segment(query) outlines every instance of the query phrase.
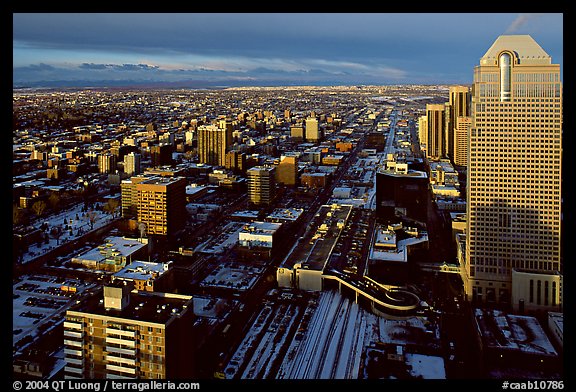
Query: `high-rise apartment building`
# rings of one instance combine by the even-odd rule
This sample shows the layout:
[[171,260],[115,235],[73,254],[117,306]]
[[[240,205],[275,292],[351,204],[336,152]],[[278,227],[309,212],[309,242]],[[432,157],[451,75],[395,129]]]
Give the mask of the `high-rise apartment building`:
[[[457,149],[463,151],[467,146],[467,138],[465,139],[456,137],[457,117],[470,117],[470,88],[467,86],[449,86],[449,100],[447,104],[449,108],[446,113],[445,137],[446,155],[454,161]],[[465,143],[464,145],[457,145],[458,141]]]
[[446,155],[445,140],[445,104],[426,104],[427,128],[428,132],[427,137],[427,156],[436,159],[442,158]]
[[131,176],[136,175],[141,173],[141,154],[132,152],[124,156],[124,169],[125,173]]
[[191,331],[194,321],[192,297],[168,293],[132,292],[132,286],[120,282],[103,287],[103,296],[92,296],[75,305],[68,310],[64,322],[64,351],[66,364],[64,370],[64,378],[71,379],[172,379],[193,377],[194,349],[194,339]]
[[276,174],[276,167],[260,166],[256,166],[247,170],[248,184],[248,194],[250,202],[256,205],[269,205],[274,201],[276,194],[276,182],[275,178]]
[[185,210],[186,198],[186,179],[182,177],[167,177],[153,176],[135,184],[137,203],[137,216],[138,222],[146,224],[146,233],[149,235],[158,235],[169,236],[181,230],[184,226],[186,218]]
[[109,173],[107,174],[114,173],[116,170],[116,162],[117,164],[116,156],[111,153],[104,153],[98,155],[98,165],[99,173]]
[[233,140],[232,127],[228,127],[225,120],[224,123],[224,129],[211,125],[205,125],[199,126],[196,132],[197,136],[199,162],[215,166],[225,166],[226,153]]
[[467,295],[481,301],[511,303],[514,309],[557,309],[561,306],[562,292],[561,238],[562,188],[562,84],[560,80],[560,65],[552,63],[551,57],[528,35],[504,35],[498,37],[474,69],[474,82],[472,92],[472,121],[467,179],[467,220],[465,262],[462,267],[465,288]]

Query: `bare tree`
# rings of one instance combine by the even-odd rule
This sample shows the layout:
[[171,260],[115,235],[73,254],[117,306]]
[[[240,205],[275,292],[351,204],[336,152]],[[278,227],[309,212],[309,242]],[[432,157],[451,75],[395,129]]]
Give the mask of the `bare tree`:
[[54,192],[52,192],[49,197],[48,200],[49,204],[53,211],[58,211],[60,208],[61,197],[56,193]]
[[91,227],[92,230],[94,226],[94,224],[97,220],[98,219],[98,215],[96,211],[89,211],[87,214]]
[[47,207],[45,202],[41,200],[39,200],[34,203],[31,208],[33,211],[37,216],[41,216]]
[[109,199],[106,205],[103,207],[105,211],[109,213],[114,217],[118,208],[120,205],[119,201],[116,199]]
[[19,205],[13,204],[13,224],[14,226],[18,226],[20,224],[24,221],[24,213],[22,209],[17,206]]

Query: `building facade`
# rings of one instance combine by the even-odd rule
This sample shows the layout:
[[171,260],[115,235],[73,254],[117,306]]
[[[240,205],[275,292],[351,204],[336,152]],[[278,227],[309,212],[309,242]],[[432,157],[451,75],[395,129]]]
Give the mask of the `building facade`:
[[315,142],[321,140],[322,137],[319,126],[318,119],[317,119],[313,117],[310,117],[306,119],[305,128],[305,137],[306,141]]
[[247,170],[248,182],[248,194],[250,202],[256,205],[269,205],[274,201],[276,194],[276,167],[257,166]]
[[66,314],[64,325],[64,347],[65,359],[64,378],[69,379],[154,379],[189,378],[193,376],[193,335],[190,331],[194,321],[192,297],[174,294],[131,292],[133,286],[120,284],[104,286],[102,296],[93,296],[72,307]]
[[232,144],[233,137],[232,132],[232,127],[228,126],[226,122],[224,122],[224,129],[213,125],[205,125],[199,126],[196,132],[197,134],[197,139],[199,162],[215,166],[220,166],[224,167],[226,164],[226,153]]
[[[562,85],[560,79],[560,65],[552,63],[551,57],[528,35],[503,35],[498,38],[480,60],[480,65],[475,67],[472,94],[472,121],[467,179],[467,231],[464,284],[467,295],[480,301],[511,303],[515,310],[523,304],[525,309],[556,309],[561,306],[562,291],[560,286],[562,270],[561,260],[562,98]],[[548,306],[536,299],[549,297]],[[556,292],[552,292],[553,281],[557,281]],[[529,285],[539,280],[548,283]],[[538,280],[533,274],[542,276]]]
[[445,143],[446,139],[445,134],[445,123],[446,125],[445,117],[446,105],[442,104],[426,104],[427,128],[427,149],[426,147],[427,156],[436,159],[444,157],[446,153]]
[[297,156],[282,155],[279,163],[276,168],[277,182],[290,186],[294,186],[297,184],[298,174],[298,160]]
[[[449,91],[449,103],[448,101],[449,110],[446,116],[447,122],[446,127],[446,139],[445,143],[447,155],[455,163],[457,150],[460,154],[460,158],[462,158],[462,153],[467,149],[467,137],[462,137],[462,131],[466,131],[465,121],[458,122],[459,118],[470,118],[470,102],[471,98],[470,89],[468,86],[450,86]],[[458,128],[460,125],[460,131]]]
[[182,229],[185,223],[186,217],[183,213],[185,211],[186,197],[186,180],[182,177],[152,177],[136,184],[137,200],[137,214],[138,222],[146,224],[146,233],[149,235],[157,235],[170,236]]
[[136,175],[141,173],[141,154],[132,152],[124,156],[124,170],[126,174],[131,175]]

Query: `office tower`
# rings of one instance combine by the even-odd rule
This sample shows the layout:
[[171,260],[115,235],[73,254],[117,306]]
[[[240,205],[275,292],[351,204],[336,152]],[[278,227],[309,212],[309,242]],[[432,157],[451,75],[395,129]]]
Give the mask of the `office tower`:
[[551,57],[528,35],[504,35],[497,38],[475,67],[472,94],[472,121],[468,167],[466,252],[463,278],[467,295],[483,302],[511,303],[514,309],[559,309],[562,297],[561,233],[562,125],[562,85],[560,79],[560,66],[552,63]]
[[454,143],[453,160],[455,165],[460,166],[467,166],[468,162],[468,145],[470,130],[472,122],[472,118],[469,116],[457,116],[456,119],[456,123],[454,129]]
[[177,232],[183,228],[186,220],[185,206],[186,202],[186,179],[182,177],[168,177],[152,176],[136,184],[137,210],[137,216],[138,222],[146,224],[146,233],[150,235],[159,235],[170,236]]
[[445,137],[446,155],[454,161],[456,149],[460,149],[462,151],[467,145],[467,139],[460,139],[461,143],[465,140],[465,145],[457,146],[456,130],[458,117],[470,117],[470,89],[466,86],[449,86],[449,95],[448,108],[446,115]]
[[420,148],[423,154],[426,154],[427,157],[428,132],[428,128],[427,117],[428,116],[424,115],[419,117],[418,122],[418,133]]
[[245,173],[246,169],[247,169],[246,164],[246,154],[237,150],[227,151],[226,155],[225,168],[231,170],[236,174]]
[[310,117],[306,119],[305,128],[305,137],[306,141],[308,141],[315,142],[320,140],[321,139],[321,135],[318,123],[318,119],[311,117]]
[[427,139],[427,156],[436,159],[444,157],[446,153],[445,144],[445,104],[426,104],[427,120],[427,128],[428,132]]
[[428,208],[428,204],[427,193],[429,185],[428,177],[426,172],[420,171],[408,170],[407,164],[397,164],[394,169],[381,169],[376,172],[376,214],[378,218],[388,223],[393,223],[397,221],[401,218],[406,218],[412,221],[427,222]]
[[64,322],[64,351],[65,357],[64,378],[71,379],[172,379],[193,377],[195,344],[192,331],[194,320],[192,297],[174,294],[145,292],[132,292],[132,285],[120,281],[104,286],[102,294],[87,297],[67,310]]
[[98,157],[98,165],[99,173],[115,173],[116,169],[116,156],[110,153],[105,153],[103,154],[99,154]]
[[137,153],[131,152],[124,157],[124,169],[125,173],[131,176],[134,175],[140,174],[141,170],[141,154]]
[[275,200],[276,183],[275,178],[276,174],[276,170],[274,167],[262,166],[251,167],[247,172],[248,182],[248,193],[250,202],[256,205],[269,205]]
[[172,154],[173,150],[173,146],[169,144],[159,144],[161,145],[152,146],[150,150],[151,156],[151,163],[153,167],[168,165],[172,165],[173,163]]
[[227,126],[225,121],[225,130],[212,125],[203,125],[198,127],[197,131],[198,153],[200,162],[203,163],[215,166],[225,166],[225,158],[227,150],[232,143],[232,128]]
[[289,186],[293,186],[297,184],[298,165],[298,161],[296,156],[290,156],[282,155],[279,163],[276,168],[276,182],[284,184]]
[[284,120],[289,122],[291,119],[291,111],[290,109],[286,109],[284,112]]

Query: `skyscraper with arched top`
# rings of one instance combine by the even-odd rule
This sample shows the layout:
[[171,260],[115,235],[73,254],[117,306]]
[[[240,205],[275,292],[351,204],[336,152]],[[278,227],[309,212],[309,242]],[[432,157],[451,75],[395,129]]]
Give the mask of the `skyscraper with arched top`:
[[475,67],[471,106],[472,120],[469,147],[467,190],[467,219],[466,244],[463,271],[465,289],[468,296],[482,302],[510,303],[516,309],[560,309],[562,297],[561,230],[562,194],[562,84],[560,78],[560,65],[552,63],[551,57],[528,35],[504,35],[497,38]]

